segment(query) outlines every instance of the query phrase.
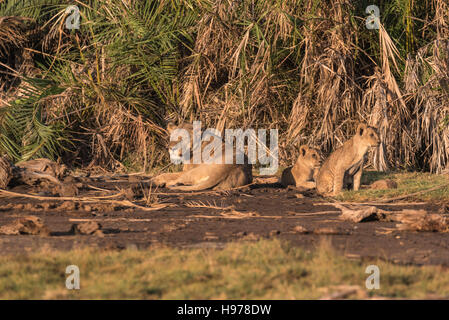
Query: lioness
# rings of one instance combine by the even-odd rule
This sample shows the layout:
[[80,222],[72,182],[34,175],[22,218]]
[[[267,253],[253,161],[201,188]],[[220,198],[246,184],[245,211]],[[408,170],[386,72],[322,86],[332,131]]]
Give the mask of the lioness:
[[[222,154],[215,157],[213,152],[210,154],[212,159],[220,163],[198,163],[200,164],[187,163],[183,165],[183,171],[175,173],[164,173],[154,178],[152,182],[159,186],[165,186],[172,190],[191,191],[198,191],[207,189],[220,190],[227,190],[252,183],[252,166],[249,162],[247,156],[243,154],[244,164],[225,164],[225,142],[221,141]],[[196,146],[193,143],[193,127],[191,124],[183,123],[178,126],[171,123],[166,127],[170,136],[175,129],[184,129],[188,131],[190,135],[190,158],[192,158],[195,148],[201,148],[201,152],[208,146],[209,142],[203,142]],[[183,157],[179,148],[177,154],[171,153],[172,159]],[[170,141],[170,150],[175,145],[182,140]]]
[[344,143],[341,147],[337,149],[327,158],[317,174],[316,185],[318,193],[325,195],[330,195],[334,196],[340,193],[344,184],[352,183],[354,190],[358,190],[360,186],[360,182],[363,168],[364,158],[370,147],[377,147],[380,143],[378,133],[376,128],[370,127],[363,123],[360,123],[357,128],[356,133],[353,137]]
[[300,148],[300,154],[294,166],[286,168],[282,173],[281,179],[281,183],[285,188],[289,185],[293,185],[297,187],[311,188],[315,188],[315,183],[313,179],[314,170],[318,169],[320,165],[320,159],[319,152],[315,148],[311,148],[303,144]]

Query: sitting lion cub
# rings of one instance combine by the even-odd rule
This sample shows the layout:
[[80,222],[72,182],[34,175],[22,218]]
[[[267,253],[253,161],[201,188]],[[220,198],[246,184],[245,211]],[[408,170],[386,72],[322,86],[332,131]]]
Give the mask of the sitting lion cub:
[[316,186],[318,193],[325,195],[330,195],[334,196],[340,193],[344,184],[352,183],[354,190],[358,190],[360,186],[360,182],[363,168],[364,158],[370,147],[377,147],[380,143],[378,133],[376,128],[370,127],[363,123],[360,123],[357,128],[356,133],[353,137],[344,143],[341,147],[337,149],[327,158],[317,175]]
[[293,185],[297,187],[311,188],[315,188],[315,183],[313,179],[314,170],[319,168],[320,164],[320,157],[318,151],[303,144],[300,148],[300,154],[294,166],[286,168],[282,173],[281,179],[281,183],[285,188],[289,185]]
[[[225,164],[225,143],[222,141],[222,159],[221,163],[204,163],[196,164],[188,163],[183,165],[183,171],[174,173],[164,173],[153,178],[152,182],[160,187],[165,186],[172,190],[191,191],[197,191],[209,189],[218,190],[227,190],[252,183],[252,165],[248,163],[248,158],[244,154],[244,164]],[[177,126],[171,123],[166,127],[169,134],[178,128],[187,130],[190,135],[190,157],[192,160],[193,149],[200,147],[202,152],[209,142],[202,142],[200,146],[193,146],[193,125],[184,123]],[[170,142],[170,149],[181,140]],[[180,150],[178,155],[172,154],[172,158],[181,157]]]

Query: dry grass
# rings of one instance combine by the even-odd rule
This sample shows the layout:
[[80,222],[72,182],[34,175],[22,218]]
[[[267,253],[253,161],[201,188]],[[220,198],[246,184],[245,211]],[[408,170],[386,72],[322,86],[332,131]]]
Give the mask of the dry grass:
[[[352,261],[336,254],[325,241],[314,252],[307,252],[276,240],[269,241],[245,242],[231,244],[222,249],[184,249],[156,248],[145,250],[99,251],[84,249],[67,252],[46,251],[32,254],[0,257],[0,298],[5,299],[187,299],[313,299],[335,297],[364,299],[372,297],[393,298],[449,297],[449,270],[436,266],[401,266],[382,261]],[[379,265],[380,272],[380,290],[365,290],[366,267],[371,264]],[[65,271],[68,265],[77,265],[80,270],[80,290],[66,290],[65,285],[66,276]]]

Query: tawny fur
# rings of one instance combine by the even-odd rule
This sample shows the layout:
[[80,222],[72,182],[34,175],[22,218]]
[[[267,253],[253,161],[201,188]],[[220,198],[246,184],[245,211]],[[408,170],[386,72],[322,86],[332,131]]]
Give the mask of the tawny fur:
[[354,190],[359,190],[363,167],[364,159],[366,154],[370,148],[378,146],[380,142],[378,133],[376,128],[370,127],[362,123],[357,126],[356,134],[337,149],[327,158],[317,174],[316,184],[317,192],[324,195],[337,196],[342,190],[344,185],[348,184],[352,184]]
[[315,149],[304,145],[300,147],[300,154],[294,166],[286,168],[282,173],[281,180],[281,184],[285,187],[292,185],[298,187],[312,189],[310,188],[315,188],[314,174],[315,170],[319,168],[320,162],[320,157],[319,152]]
[[[222,164],[208,164],[204,163],[198,164],[184,164],[182,172],[160,174],[151,181],[158,186],[165,186],[173,190],[190,191],[197,191],[209,189],[218,190],[227,190],[252,183],[252,165],[248,163],[248,157],[244,155],[244,164],[224,164],[225,150],[225,144],[223,141],[222,148]],[[177,128],[182,128],[188,130],[192,139],[193,126],[189,124],[183,124],[176,126],[170,124],[166,130],[170,133]],[[202,143],[201,148],[203,149],[207,143]],[[191,151],[194,145],[191,144]],[[174,144],[172,142],[170,146]]]

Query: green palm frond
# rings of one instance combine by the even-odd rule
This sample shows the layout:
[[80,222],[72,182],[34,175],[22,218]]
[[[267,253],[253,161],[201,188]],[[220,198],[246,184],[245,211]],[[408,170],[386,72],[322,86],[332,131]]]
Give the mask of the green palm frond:
[[56,95],[60,94],[64,91],[53,83],[40,79],[31,79],[29,78],[24,80],[29,86],[20,98],[10,102],[8,106],[1,108],[0,141],[1,148],[13,158],[17,161],[40,157],[46,157],[52,159],[56,159],[66,147],[69,141],[64,129],[64,125],[61,121],[50,123],[45,105],[45,101]]

